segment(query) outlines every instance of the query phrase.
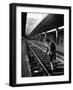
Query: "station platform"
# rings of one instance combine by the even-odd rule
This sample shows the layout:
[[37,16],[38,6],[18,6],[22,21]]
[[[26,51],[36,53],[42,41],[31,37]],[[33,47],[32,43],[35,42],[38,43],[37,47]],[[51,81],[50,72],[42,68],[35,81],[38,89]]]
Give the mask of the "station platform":
[[[32,40],[27,40],[22,42],[24,43],[21,45],[23,45],[22,50],[22,52],[24,52],[22,56],[23,56],[22,60],[22,64],[23,62],[25,63],[21,66],[23,66],[22,69],[23,67],[22,72],[24,72],[28,72],[26,76],[32,77],[33,75],[33,77],[38,76],[51,76],[64,75],[64,55],[60,53],[62,53],[64,52],[58,53],[57,51],[56,54],[56,60],[55,60],[52,62],[53,66],[53,71],[51,71],[51,67],[49,54],[48,56],[46,53],[46,56],[45,54],[46,50],[45,44],[46,43]],[[26,71],[24,69],[26,66],[27,70]],[[23,75],[21,76],[25,77],[24,73]],[[24,59],[26,59],[25,56],[27,57],[27,60]],[[45,57],[43,59],[44,54],[45,56]],[[27,50],[24,50],[25,49]]]

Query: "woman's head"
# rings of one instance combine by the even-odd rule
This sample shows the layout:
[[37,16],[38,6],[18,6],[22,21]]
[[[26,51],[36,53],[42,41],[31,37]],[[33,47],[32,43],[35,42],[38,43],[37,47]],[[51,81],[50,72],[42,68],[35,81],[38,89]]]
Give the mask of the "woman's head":
[[50,41],[50,39],[46,39],[46,42],[49,43]]

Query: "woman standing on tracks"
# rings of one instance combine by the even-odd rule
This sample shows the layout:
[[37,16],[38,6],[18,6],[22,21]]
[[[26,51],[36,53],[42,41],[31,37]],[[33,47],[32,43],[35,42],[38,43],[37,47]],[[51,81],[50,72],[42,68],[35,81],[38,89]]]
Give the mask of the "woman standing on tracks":
[[51,42],[50,47],[50,59],[51,63],[55,58],[56,60],[56,47],[54,42]]
[[[47,42],[47,46],[49,46],[47,47],[47,51],[49,51],[49,56],[50,56],[50,65],[51,65],[51,70],[53,71],[53,60],[56,59],[56,46],[55,46],[55,43],[50,41],[49,39],[46,39],[46,42]],[[48,48],[48,47],[50,47]]]

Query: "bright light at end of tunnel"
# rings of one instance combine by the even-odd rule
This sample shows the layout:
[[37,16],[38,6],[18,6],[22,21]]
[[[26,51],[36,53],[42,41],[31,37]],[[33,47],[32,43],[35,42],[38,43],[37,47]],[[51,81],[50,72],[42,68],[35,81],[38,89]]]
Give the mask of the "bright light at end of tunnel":
[[43,14],[35,13],[27,13],[27,15],[26,28],[25,33],[28,35],[32,32],[37,25],[49,14],[47,14],[41,13]]

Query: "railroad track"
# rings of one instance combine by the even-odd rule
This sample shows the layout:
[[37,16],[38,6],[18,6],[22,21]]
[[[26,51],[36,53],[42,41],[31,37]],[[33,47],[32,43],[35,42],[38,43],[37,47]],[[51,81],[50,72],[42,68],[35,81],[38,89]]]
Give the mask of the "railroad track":
[[[45,58],[42,60],[43,55],[46,53],[43,50],[38,47],[32,44],[31,42],[30,44],[28,43],[28,46],[30,50],[32,52],[34,57],[36,58],[37,60],[35,60],[39,62],[40,65],[40,67],[39,66],[37,66],[37,69],[38,67],[43,69],[42,70],[44,70],[44,72],[43,73],[45,73],[44,76],[46,75],[46,76],[50,76],[51,75],[51,76],[54,76],[54,75],[63,75],[64,74],[64,61],[63,60],[56,60],[59,59],[60,57],[57,57],[57,59],[53,62],[53,68],[55,69],[53,71],[51,71],[50,59],[48,55],[45,56]],[[36,67],[36,65],[33,66]],[[29,57],[31,57],[30,55]],[[36,77],[37,75],[35,75]],[[28,50],[29,53],[29,50]],[[33,72],[34,70],[32,71]],[[39,75],[40,76],[40,74]],[[40,46],[41,47],[41,46]],[[32,60],[31,60],[32,61]],[[61,61],[62,61],[62,62]],[[34,64],[34,63],[33,63]],[[43,74],[42,75],[43,75]],[[34,76],[34,75],[33,75]]]

